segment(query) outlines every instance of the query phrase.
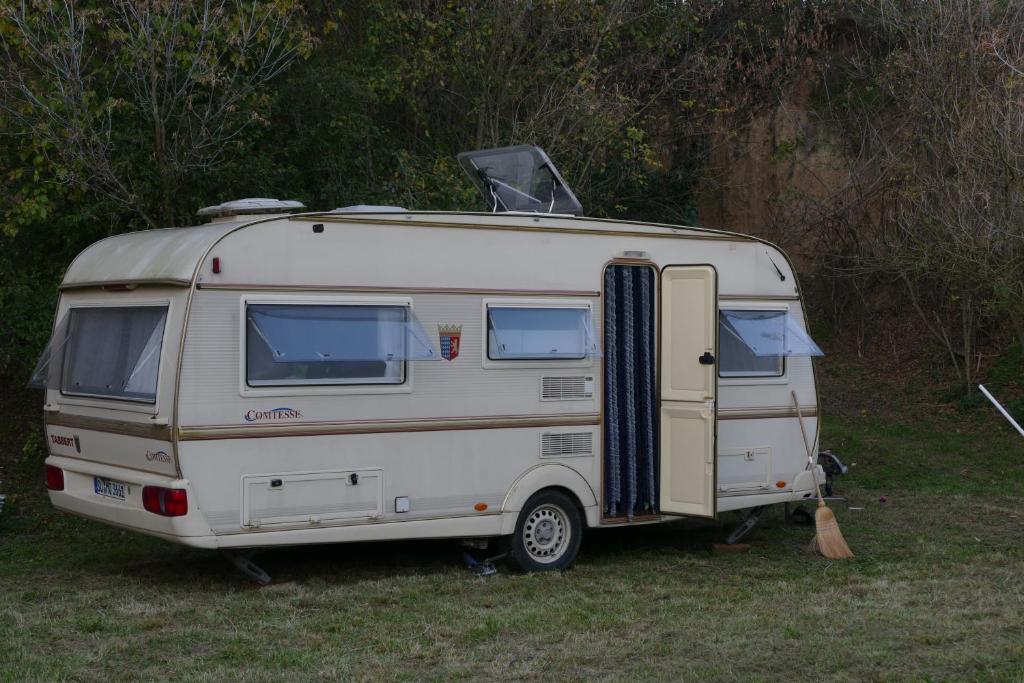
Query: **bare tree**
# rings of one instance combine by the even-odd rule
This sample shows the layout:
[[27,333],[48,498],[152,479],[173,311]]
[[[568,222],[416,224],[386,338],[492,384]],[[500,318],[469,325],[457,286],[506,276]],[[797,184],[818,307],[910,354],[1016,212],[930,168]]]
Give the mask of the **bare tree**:
[[847,86],[842,92],[829,92],[833,123],[847,138],[850,185],[838,189],[820,208],[816,224],[823,232],[821,243],[834,274],[862,279],[887,280],[900,288],[934,339],[941,344],[969,391],[973,383],[980,335],[1007,328],[1024,345],[1024,82],[1019,75],[1024,66],[1024,6],[992,0],[909,2],[884,0],[858,3],[855,15],[859,25],[842,66]]
[[92,4],[61,0],[23,0],[0,11],[0,108],[42,143],[66,182],[80,184],[136,214],[147,226],[156,227],[174,220],[175,197],[189,176],[220,164],[248,127],[261,123],[266,104],[265,86],[311,43],[300,20],[298,3],[288,0],[271,3],[237,0],[117,0]]

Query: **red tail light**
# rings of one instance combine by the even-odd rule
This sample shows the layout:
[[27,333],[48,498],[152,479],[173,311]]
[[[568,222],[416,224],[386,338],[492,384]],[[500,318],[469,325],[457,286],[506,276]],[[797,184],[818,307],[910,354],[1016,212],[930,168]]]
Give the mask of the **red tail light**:
[[45,470],[45,482],[48,490],[57,491],[62,491],[65,487],[63,470],[61,468],[51,465],[46,465]]
[[142,494],[144,508],[152,513],[167,517],[182,516],[186,515],[188,511],[187,492],[183,489],[173,489],[155,486],[144,486]]

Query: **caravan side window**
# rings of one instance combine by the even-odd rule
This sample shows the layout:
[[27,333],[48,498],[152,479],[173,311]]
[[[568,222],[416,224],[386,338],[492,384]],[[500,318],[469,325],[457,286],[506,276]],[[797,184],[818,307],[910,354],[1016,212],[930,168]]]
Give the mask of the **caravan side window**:
[[754,340],[761,339],[765,341],[763,352],[781,343],[785,336],[787,310],[752,310],[722,309],[719,314],[719,372],[721,377],[781,377],[784,373],[784,355],[758,355],[759,350]]
[[408,333],[411,310],[405,305],[315,305],[293,304],[251,304],[246,306],[246,381],[250,386],[400,384],[405,381],[405,361],[413,354]]
[[582,360],[599,354],[591,319],[591,310],[589,306],[561,306],[487,305],[487,357],[491,360]]

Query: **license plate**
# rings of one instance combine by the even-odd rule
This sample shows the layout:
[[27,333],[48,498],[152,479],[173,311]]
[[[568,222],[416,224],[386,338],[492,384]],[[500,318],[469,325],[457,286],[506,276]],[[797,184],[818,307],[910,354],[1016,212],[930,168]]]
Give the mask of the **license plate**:
[[94,477],[94,490],[97,495],[124,501],[127,489],[127,485],[122,482],[99,477]]

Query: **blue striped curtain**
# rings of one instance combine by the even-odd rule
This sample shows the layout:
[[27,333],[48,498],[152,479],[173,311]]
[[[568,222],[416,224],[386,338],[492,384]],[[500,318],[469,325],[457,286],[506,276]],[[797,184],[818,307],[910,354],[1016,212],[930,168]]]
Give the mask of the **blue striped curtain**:
[[640,266],[610,266],[605,273],[604,348],[605,410],[604,511],[607,516],[632,518],[635,514],[651,514],[657,512],[657,451],[658,419],[655,375],[656,351],[654,296],[655,276],[651,268]]

